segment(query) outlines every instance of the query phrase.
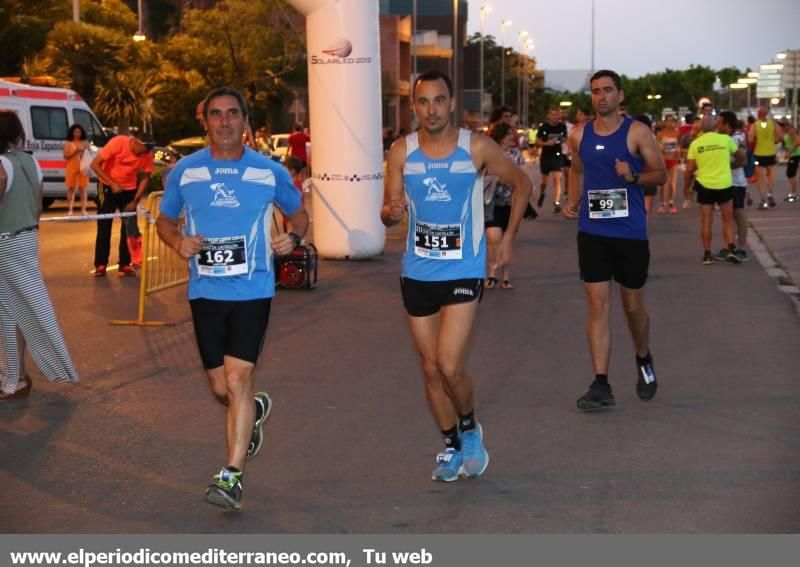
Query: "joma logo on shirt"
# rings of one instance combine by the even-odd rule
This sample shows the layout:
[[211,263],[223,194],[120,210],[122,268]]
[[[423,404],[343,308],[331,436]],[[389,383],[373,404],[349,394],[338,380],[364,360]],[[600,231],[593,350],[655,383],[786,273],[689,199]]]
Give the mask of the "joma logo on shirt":
[[445,162],[433,162],[428,165],[429,170],[430,169],[449,169],[450,167],[449,163]]
[[216,168],[214,173],[216,174],[214,175],[238,175],[239,173],[238,169],[234,168]]

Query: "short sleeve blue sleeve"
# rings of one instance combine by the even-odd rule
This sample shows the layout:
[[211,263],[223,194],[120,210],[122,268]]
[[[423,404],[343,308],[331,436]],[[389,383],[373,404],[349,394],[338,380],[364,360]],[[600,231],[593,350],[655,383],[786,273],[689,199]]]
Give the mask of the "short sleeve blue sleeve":
[[276,187],[276,194],[275,201],[279,208],[285,215],[290,216],[297,212],[302,204],[302,195],[295,187],[289,173],[286,169],[281,167],[275,169]]
[[166,188],[160,204],[160,213],[169,218],[176,219],[179,217],[183,208],[183,202],[180,190],[180,185],[181,171],[178,169],[184,169],[176,165],[166,179]]

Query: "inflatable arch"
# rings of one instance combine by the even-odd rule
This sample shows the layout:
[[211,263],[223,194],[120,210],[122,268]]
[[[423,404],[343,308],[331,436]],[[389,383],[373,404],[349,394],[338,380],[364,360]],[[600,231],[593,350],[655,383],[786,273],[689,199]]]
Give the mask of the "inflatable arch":
[[383,177],[379,13],[377,0],[289,0],[306,18],[310,112],[310,128],[312,137],[313,189],[312,195],[314,240],[321,256],[330,258],[347,259],[367,258],[383,253],[386,231],[379,217],[383,199]]

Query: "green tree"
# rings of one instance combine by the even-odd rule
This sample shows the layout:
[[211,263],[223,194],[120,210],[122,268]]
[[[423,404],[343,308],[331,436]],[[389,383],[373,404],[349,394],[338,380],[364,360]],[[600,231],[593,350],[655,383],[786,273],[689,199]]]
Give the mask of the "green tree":
[[717,75],[719,78],[723,87],[728,88],[730,84],[735,83],[741,78],[745,76],[745,73],[735,67],[725,67],[717,71]]
[[99,2],[88,2],[84,0],[81,3],[81,22],[91,24],[120,32],[127,36],[132,36],[138,28],[138,16],[121,0],[102,0]]
[[264,101],[286,98],[288,94],[285,81],[290,79],[292,83],[305,82],[304,40],[291,31],[282,19],[281,0],[264,0],[258,3],[245,0],[223,0],[208,10],[188,10],[184,12],[180,32],[166,42],[164,57],[177,69],[184,72],[194,71],[202,77],[208,88],[228,85],[242,90],[250,103],[257,107]]
[[69,86],[79,92],[90,105],[94,104],[98,79],[115,71],[127,69],[131,63],[140,58],[136,55],[137,48],[132,40],[121,32],[96,25],[67,21],[57,23],[47,38],[47,45],[40,55],[49,71],[62,84]]
[[0,4],[0,60],[0,75],[18,75],[22,64],[25,59],[30,59],[45,46],[47,34],[56,22],[68,19],[71,13],[71,3],[67,0],[3,0]]
[[127,132],[131,124],[141,124],[149,131],[154,120],[160,117],[161,113],[155,101],[162,90],[162,76],[156,71],[140,71],[132,70],[127,72],[114,72],[103,78],[97,89],[97,97],[94,109],[101,121],[111,124],[116,124],[121,132]]

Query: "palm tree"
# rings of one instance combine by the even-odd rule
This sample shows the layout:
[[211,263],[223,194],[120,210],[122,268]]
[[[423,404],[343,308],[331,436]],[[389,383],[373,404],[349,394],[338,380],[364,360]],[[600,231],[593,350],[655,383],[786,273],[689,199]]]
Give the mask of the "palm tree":
[[154,101],[162,89],[162,79],[158,72],[128,71],[130,72],[114,72],[105,77],[98,85],[94,107],[95,111],[104,123],[117,125],[120,133],[127,133],[132,123],[141,123],[143,131],[149,131],[153,120],[160,117]]

